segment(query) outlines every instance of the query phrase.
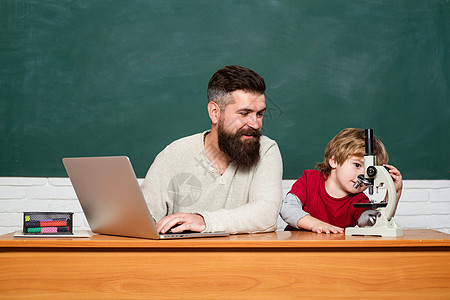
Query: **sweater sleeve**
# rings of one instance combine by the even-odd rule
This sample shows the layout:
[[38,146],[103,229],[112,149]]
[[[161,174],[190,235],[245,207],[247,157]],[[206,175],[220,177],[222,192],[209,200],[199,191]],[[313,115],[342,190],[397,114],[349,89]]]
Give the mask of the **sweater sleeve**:
[[280,215],[283,220],[289,225],[295,228],[299,229],[297,224],[300,219],[309,214],[303,210],[301,200],[294,194],[288,193],[284,199],[281,206]]
[[203,216],[207,225],[206,232],[223,231],[234,234],[239,233],[248,233],[267,232],[276,230],[282,195],[282,158],[277,144],[274,142],[261,157],[260,161],[256,168],[252,182],[250,186],[248,203],[235,209],[222,209],[210,212],[206,211],[200,211],[199,214]]
[[158,154],[148,171],[144,180],[141,185],[141,190],[143,194],[148,206],[151,213],[156,222],[157,222],[169,213],[170,206],[172,206],[170,200],[167,196],[167,186],[164,182],[165,149]]

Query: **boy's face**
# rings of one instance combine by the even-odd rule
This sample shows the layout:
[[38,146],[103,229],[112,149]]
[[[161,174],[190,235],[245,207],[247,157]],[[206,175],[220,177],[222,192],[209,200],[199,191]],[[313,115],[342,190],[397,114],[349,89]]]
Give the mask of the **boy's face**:
[[333,169],[329,177],[334,183],[336,188],[338,188],[342,193],[346,195],[359,193],[364,191],[368,187],[362,183],[358,188],[354,188],[354,184],[356,183],[358,175],[364,174],[364,162],[363,157],[351,156],[340,166],[334,159],[335,158],[330,159],[330,164]]

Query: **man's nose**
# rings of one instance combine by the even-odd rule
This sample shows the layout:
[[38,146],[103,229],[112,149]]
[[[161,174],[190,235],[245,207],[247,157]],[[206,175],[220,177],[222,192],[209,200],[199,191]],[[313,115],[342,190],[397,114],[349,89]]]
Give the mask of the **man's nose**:
[[261,120],[255,115],[249,115],[247,125],[252,128],[255,129],[259,129],[261,126],[260,121],[262,124],[262,120]]

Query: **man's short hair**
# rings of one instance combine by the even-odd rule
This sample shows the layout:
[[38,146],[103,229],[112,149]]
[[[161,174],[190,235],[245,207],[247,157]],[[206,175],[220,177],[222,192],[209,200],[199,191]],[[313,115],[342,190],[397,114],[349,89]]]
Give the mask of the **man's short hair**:
[[[328,160],[334,156],[334,160],[341,166],[350,156],[363,157],[365,153],[365,130],[357,128],[348,128],[343,130],[339,133],[327,144],[324,155],[324,162],[316,164],[316,168],[324,175],[329,175],[332,169]],[[373,136],[374,146],[374,153],[377,158],[377,163],[380,165],[387,164],[389,159],[388,155],[382,142],[375,136]]]
[[225,108],[232,100],[231,97],[231,93],[237,90],[258,94],[264,94],[266,88],[264,80],[262,77],[252,70],[247,68],[235,65],[227,66],[217,71],[210,80],[208,85],[207,94],[208,102],[213,101],[218,104],[221,109]]

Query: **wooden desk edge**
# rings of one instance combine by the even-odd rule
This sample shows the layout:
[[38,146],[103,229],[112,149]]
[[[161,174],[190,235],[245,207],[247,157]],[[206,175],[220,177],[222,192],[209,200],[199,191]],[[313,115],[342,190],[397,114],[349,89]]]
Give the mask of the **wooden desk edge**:
[[156,240],[132,238],[103,235],[93,235],[89,238],[17,238],[13,238],[13,233],[5,234],[0,236],[0,249],[11,248],[86,248],[122,248],[145,249],[172,248],[215,249],[260,248],[260,249],[275,248],[285,249],[330,248],[420,248],[434,247],[446,251],[450,250],[450,235],[432,230],[425,229],[423,230],[406,230],[403,237],[392,238],[372,237],[358,237],[328,234],[317,234],[309,232],[292,232],[280,231],[268,233],[235,235],[227,237],[168,240]]

